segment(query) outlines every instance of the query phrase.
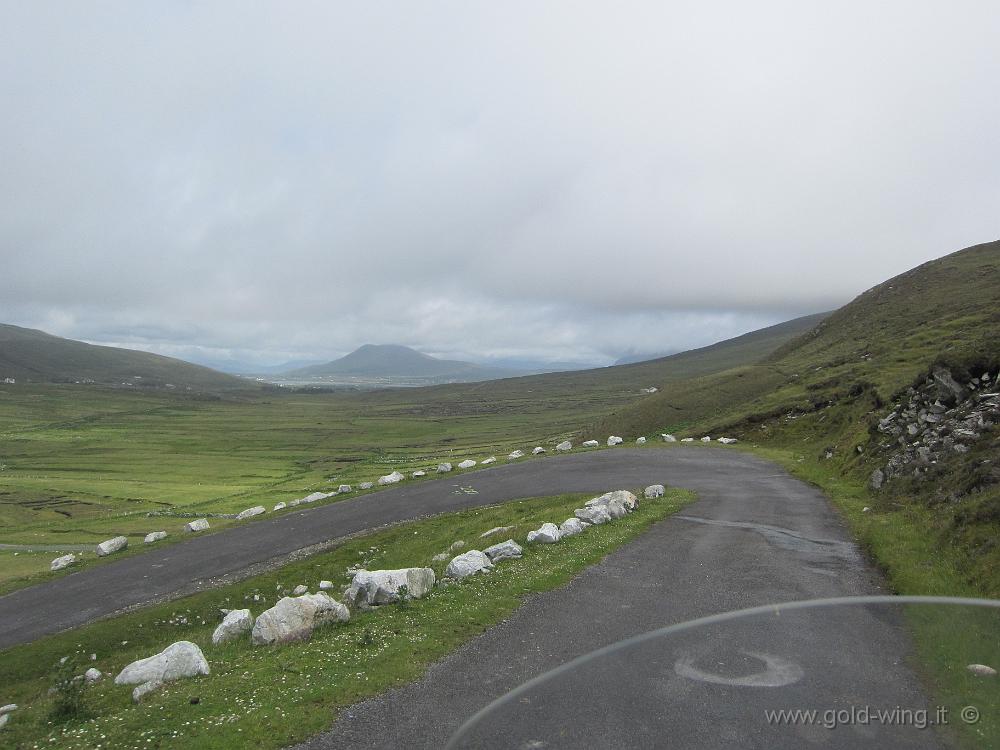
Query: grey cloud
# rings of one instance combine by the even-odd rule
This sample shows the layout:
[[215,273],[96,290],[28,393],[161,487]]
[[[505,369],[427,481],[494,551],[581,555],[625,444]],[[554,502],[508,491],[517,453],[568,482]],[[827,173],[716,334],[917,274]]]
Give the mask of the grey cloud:
[[447,356],[538,356],[585,361],[630,350],[659,351],[703,344],[795,315],[836,307],[875,283],[935,256],[998,236],[1000,99],[991,95],[1000,72],[995,46],[1000,16],[993,2],[960,2],[947,8],[920,3],[704,3],[450,3],[351,7],[315,2],[249,7],[240,3],[83,6],[69,2],[13,5],[0,31],[0,89],[6,116],[0,124],[0,318],[68,335],[176,352],[195,347],[267,358],[338,355],[365,341],[410,343]]

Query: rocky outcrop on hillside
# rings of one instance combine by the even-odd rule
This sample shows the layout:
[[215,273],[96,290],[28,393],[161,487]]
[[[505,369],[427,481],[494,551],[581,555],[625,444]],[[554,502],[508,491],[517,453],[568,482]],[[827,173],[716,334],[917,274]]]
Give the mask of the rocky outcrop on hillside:
[[886,482],[898,477],[909,476],[920,478],[933,465],[955,456],[967,453],[1000,422],[1000,392],[997,373],[985,372],[962,383],[946,368],[936,368],[921,385],[909,388],[892,411],[878,422],[877,431],[886,438],[879,445],[887,455],[886,463],[874,471],[870,479],[871,488],[877,490]]

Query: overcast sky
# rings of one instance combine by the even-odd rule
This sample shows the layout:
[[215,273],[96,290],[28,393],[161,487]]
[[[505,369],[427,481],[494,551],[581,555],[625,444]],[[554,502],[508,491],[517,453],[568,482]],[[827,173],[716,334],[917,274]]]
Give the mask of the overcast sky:
[[799,315],[838,307],[874,284],[932,258],[1000,236],[1000,5],[983,2],[564,2],[28,2],[4,0],[0,5],[0,320],[76,338],[180,355],[272,362],[336,357],[363,343],[404,343],[441,355],[476,359],[504,356],[603,362],[629,350],[653,352],[690,348]]

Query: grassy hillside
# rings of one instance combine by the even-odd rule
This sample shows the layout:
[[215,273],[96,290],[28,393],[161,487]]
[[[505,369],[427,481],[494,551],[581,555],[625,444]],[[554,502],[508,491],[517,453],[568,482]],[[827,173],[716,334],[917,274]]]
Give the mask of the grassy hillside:
[[[91,544],[121,533],[138,542],[152,527],[176,530],[193,514],[229,514],[257,504],[271,506],[346,483],[355,484],[398,469],[407,472],[446,460],[505,455],[515,448],[551,447],[609,411],[650,398],[640,388],[667,382],[691,371],[703,372],[762,356],[808,324],[808,318],[654,363],[472,384],[354,393],[312,393],[284,391],[210,400],[191,393],[149,389],[111,389],[94,386],[0,385],[0,544]],[[0,550],[0,582],[47,569],[51,555],[28,556]],[[213,517],[213,527],[226,526],[231,520]],[[150,520],[148,513],[166,514]]]
[[[656,395],[620,409],[595,423],[592,432],[630,435],[668,432],[691,436],[728,434],[774,453],[832,483],[848,487],[857,504],[871,507],[862,527],[885,555],[902,554],[884,528],[908,529],[928,543],[924,555],[946,555],[972,591],[1000,597],[1000,519],[1000,408],[982,391],[996,392],[1000,358],[1000,241],[969,248],[921,266],[870,289],[805,334],[785,344],[757,364],[674,383]],[[892,475],[874,492],[864,489],[875,469]],[[942,373],[965,389],[966,398],[956,399],[938,377]],[[908,591],[925,590],[926,576],[907,577]],[[936,567],[932,558],[915,562],[926,571]],[[885,527],[876,535],[876,520]]]
[[42,383],[77,383],[84,382],[115,385],[129,384],[137,388],[171,388],[202,391],[245,389],[251,386],[247,381],[206,368],[171,358],[144,352],[105,346],[98,346],[58,337],[36,330],[0,324],[0,379],[13,378],[19,382]]

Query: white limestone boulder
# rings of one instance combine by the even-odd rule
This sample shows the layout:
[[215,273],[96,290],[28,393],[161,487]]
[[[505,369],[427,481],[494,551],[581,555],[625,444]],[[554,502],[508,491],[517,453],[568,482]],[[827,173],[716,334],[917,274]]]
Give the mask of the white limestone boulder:
[[104,674],[99,670],[93,667],[86,670],[84,674],[84,679],[87,684],[93,684],[101,680]]
[[700,439],[701,442],[706,443],[710,443],[713,439],[709,436],[705,436]]
[[50,571],[57,571],[70,566],[76,563],[77,559],[75,554],[72,553],[58,557],[50,562]]
[[437,579],[432,568],[418,567],[393,570],[378,570],[374,571],[360,570],[356,572],[350,586],[345,593],[344,598],[350,605],[359,605],[376,606],[398,602],[400,598],[400,590],[406,586],[406,594],[412,598],[420,598],[432,591]]
[[137,704],[141,703],[144,698],[150,694],[162,688],[164,683],[160,681],[148,681],[137,686],[132,693],[132,701]]
[[416,470],[418,471],[414,471],[411,475],[412,478],[420,478],[426,476],[426,471],[422,470]]
[[144,544],[152,544],[167,538],[168,534],[164,531],[149,532],[144,538]]
[[663,496],[665,492],[665,486],[661,484],[657,484],[646,487],[643,494],[646,499],[655,499]]
[[458,466],[459,469],[469,469],[474,467],[478,464],[475,460],[467,459],[459,463]]
[[559,529],[555,524],[549,523],[544,523],[539,529],[529,532],[527,536],[528,543],[536,543],[551,544],[556,543],[560,540],[561,536]]
[[163,683],[210,673],[209,665],[200,648],[194,643],[187,641],[179,641],[172,644],[158,654],[131,663],[124,668],[115,679],[115,685],[139,685],[144,683],[157,682]]
[[607,443],[608,446],[615,446],[623,443],[623,437],[613,435],[608,438]]
[[201,518],[185,524],[184,529],[188,532],[195,533],[210,529],[210,525],[207,519]]
[[106,556],[118,552],[127,548],[128,544],[128,539],[124,536],[119,536],[108,540],[104,541],[96,546],[96,554],[99,556]]
[[694,438],[692,437],[681,438],[680,442],[687,443],[694,442]]
[[642,445],[646,443],[647,439],[644,437],[640,437],[636,439],[636,444],[638,445]]
[[532,451],[532,455],[538,455],[546,453],[546,451],[543,447],[539,446],[536,446]]
[[582,532],[586,529],[588,525],[576,517],[572,517],[563,522],[559,527],[560,537],[567,537],[572,536]]
[[567,452],[572,450],[572,442],[568,440],[556,444],[556,450],[560,452]]
[[495,456],[490,456],[482,461],[480,465],[489,465],[496,462],[497,460]]
[[243,520],[266,513],[266,509],[262,506],[258,505],[244,510],[238,513],[235,520]]
[[503,542],[490,546],[483,551],[493,563],[508,559],[516,559],[521,557],[524,549],[511,538]]
[[228,612],[212,634],[212,645],[218,645],[244,636],[252,630],[254,623],[254,619],[249,609],[239,609]]
[[374,483],[370,482],[363,482],[359,484],[359,489],[362,490],[366,490],[371,489],[375,486]]
[[519,450],[516,450],[508,454],[508,460],[515,460],[521,458],[525,455],[523,451]]
[[289,506],[284,502],[279,502],[274,505],[273,510],[274,511],[278,511],[284,509]]
[[300,596],[304,594],[308,593],[308,587],[304,584],[299,584],[294,587],[292,591],[292,596]]
[[664,442],[672,443],[677,441],[677,437],[672,434],[665,433],[660,435]]
[[612,520],[607,507],[602,505],[597,505],[574,510],[574,515],[580,520],[592,525],[600,525],[608,522]]
[[388,475],[383,476],[378,479],[378,485],[383,486],[398,483],[404,480],[404,475],[396,471],[394,471]]
[[738,440],[734,438],[725,437],[721,437],[717,439],[717,443],[718,442],[725,445],[729,445],[738,442]]
[[338,494],[349,493],[352,491],[352,486],[348,484],[343,484],[338,487]]
[[598,447],[600,443],[596,440],[588,440],[581,443],[582,447],[591,448]]
[[324,591],[332,590],[334,588],[334,584],[332,581],[323,579],[319,582],[318,586],[319,590]]
[[493,563],[485,553],[479,550],[470,550],[451,559],[445,571],[445,577],[456,579],[462,579],[481,572],[489,572],[493,567]]
[[635,494],[625,490],[617,490],[611,492],[605,493],[586,502],[584,506],[590,506],[601,505],[608,506],[614,503],[620,503],[627,512],[631,512],[638,507],[639,501]]
[[436,468],[437,473],[445,473],[450,472],[454,469],[450,462],[445,462],[438,464],[437,469]]
[[265,645],[288,642],[308,638],[316,627],[329,623],[350,621],[350,612],[346,606],[334,600],[325,592],[294,597],[283,597],[271,608],[262,612],[257,618],[250,633],[253,645]]

